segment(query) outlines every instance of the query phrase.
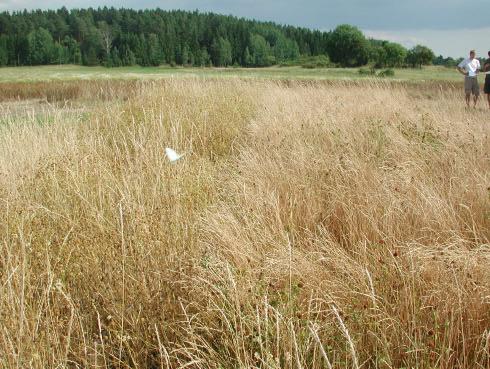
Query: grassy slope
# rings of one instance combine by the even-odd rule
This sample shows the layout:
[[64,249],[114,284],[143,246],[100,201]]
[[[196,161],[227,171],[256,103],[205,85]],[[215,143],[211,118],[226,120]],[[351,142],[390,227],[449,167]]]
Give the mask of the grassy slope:
[[[324,79],[333,80],[370,78],[358,75],[358,69],[345,69],[341,68],[329,69],[306,69],[298,67],[247,68],[180,68],[158,67],[129,67],[109,69],[102,67],[58,66],[43,66],[39,67],[0,68],[0,82],[15,82],[61,80],[94,79],[155,79],[173,76],[190,75],[204,77],[215,77],[231,76],[288,79]],[[412,81],[434,80],[439,81],[461,81],[460,75],[451,69],[439,67],[428,67],[421,69],[397,69],[395,77],[389,79]]]

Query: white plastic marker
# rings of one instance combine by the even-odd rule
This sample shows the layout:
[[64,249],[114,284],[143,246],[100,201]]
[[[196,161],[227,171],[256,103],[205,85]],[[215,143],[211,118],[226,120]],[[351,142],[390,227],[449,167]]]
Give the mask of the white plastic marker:
[[170,162],[175,162],[182,158],[185,154],[177,154],[177,152],[176,151],[172,149],[167,147],[165,150],[166,155]]

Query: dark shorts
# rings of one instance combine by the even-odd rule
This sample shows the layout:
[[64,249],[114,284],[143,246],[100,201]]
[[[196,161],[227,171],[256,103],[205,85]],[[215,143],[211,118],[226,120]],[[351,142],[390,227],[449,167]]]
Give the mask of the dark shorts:
[[466,95],[467,94],[472,94],[476,96],[478,96],[480,92],[480,88],[479,86],[477,77],[470,77],[466,76],[464,86]]
[[485,80],[484,89],[484,93],[486,94],[490,94],[490,78],[487,77]]

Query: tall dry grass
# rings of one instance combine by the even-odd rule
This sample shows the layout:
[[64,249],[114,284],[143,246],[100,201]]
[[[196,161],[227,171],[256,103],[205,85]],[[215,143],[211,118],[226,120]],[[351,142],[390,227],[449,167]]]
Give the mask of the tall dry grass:
[[[90,95],[66,84],[69,95],[48,99],[49,104],[22,104],[22,95],[9,92],[15,100],[3,104],[0,138],[0,365],[6,368],[486,368],[490,366],[490,203],[489,190],[490,148],[488,111],[464,111],[458,90],[375,83],[309,83],[226,80],[180,79],[155,82],[85,83]],[[173,166],[164,157],[165,145],[189,153]],[[56,89],[48,83],[45,91]]]

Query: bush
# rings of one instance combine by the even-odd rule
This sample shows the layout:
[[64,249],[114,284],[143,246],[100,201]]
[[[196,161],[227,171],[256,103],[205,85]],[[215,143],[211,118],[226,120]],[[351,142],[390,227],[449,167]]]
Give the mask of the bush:
[[296,66],[300,65],[300,63],[299,59],[294,59],[296,60],[287,60],[281,61],[278,65],[278,66],[283,67],[287,67]]
[[303,68],[311,69],[320,68],[325,68],[332,67],[333,65],[327,55],[320,55],[318,56],[313,56],[300,58],[300,63]]
[[380,72],[379,72],[378,76],[381,77],[393,77],[395,75],[395,71],[393,69],[389,68],[384,70]]
[[302,65],[302,68],[309,69],[314,69],[318,67],[313,63],[306,63]]
[[359,74],[362,75],[376,76],[376,72],[375,68],[360,68],[358,71]]
[[387,77],[392,77],[396,74],[394,70],[390,68],[383,70],[378,73],[377,73],[375,68],[373,67],[369,68],[366,67],[358,69],[358,73],[361,75],[368,76]]

